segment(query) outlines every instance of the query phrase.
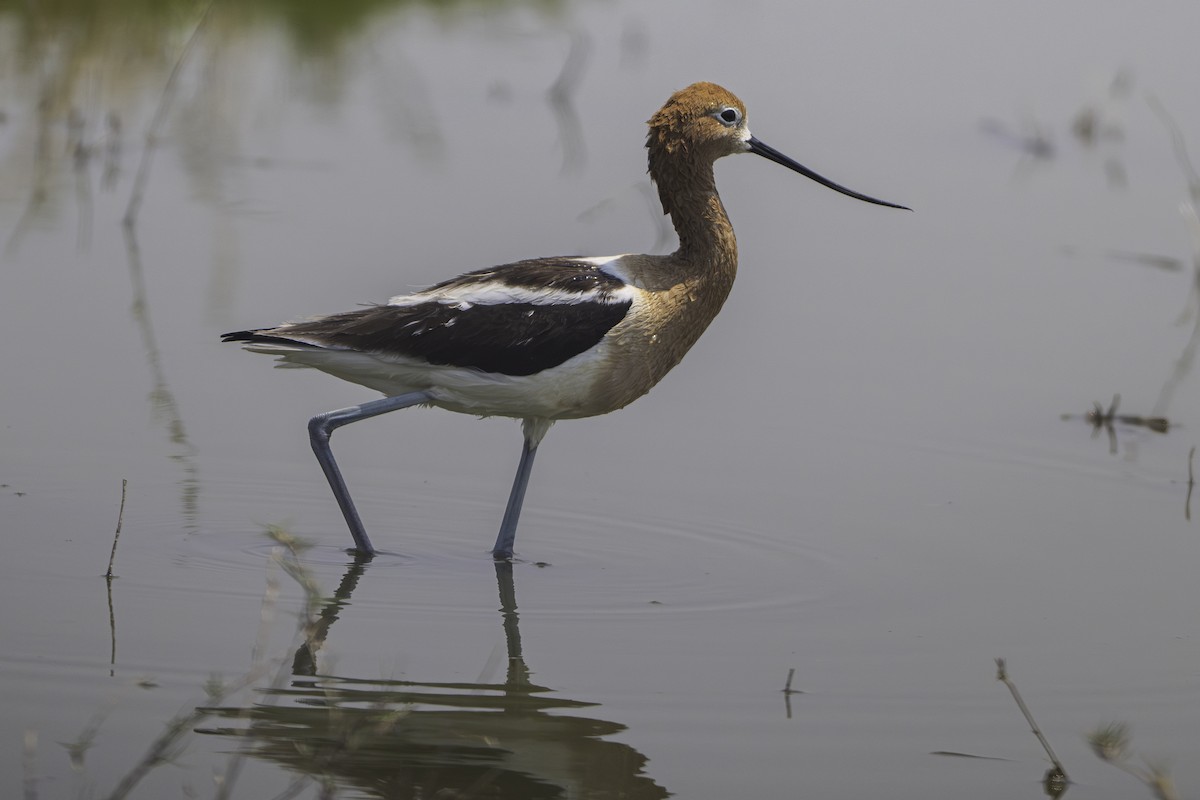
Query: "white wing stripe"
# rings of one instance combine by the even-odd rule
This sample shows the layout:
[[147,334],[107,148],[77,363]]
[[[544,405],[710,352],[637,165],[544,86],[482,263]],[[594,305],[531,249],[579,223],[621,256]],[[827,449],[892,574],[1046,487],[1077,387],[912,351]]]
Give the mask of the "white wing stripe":
[[431,302],[449,305],[471,306],[475,305],[530,304],[539,305],[570,305],[588,303],[619,304],[633,301],[637,290],[627,285],[614,289],[604,288],[578,292],[545,288],[541,289],[509,285],[497,282],[468,285],[392,297],[388,302],[388,306],[409,307]]

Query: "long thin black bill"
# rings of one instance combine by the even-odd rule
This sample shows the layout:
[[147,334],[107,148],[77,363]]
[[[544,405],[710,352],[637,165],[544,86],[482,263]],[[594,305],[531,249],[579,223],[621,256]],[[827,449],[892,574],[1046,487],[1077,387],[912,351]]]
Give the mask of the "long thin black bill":
[[912,211],[909,207],[877,199],[851,190],[823,177],[759,140],[752,135],[747,141],[748,149],[752,152],[797,172],[827,187],[850,197],[866,202],[883,206]]

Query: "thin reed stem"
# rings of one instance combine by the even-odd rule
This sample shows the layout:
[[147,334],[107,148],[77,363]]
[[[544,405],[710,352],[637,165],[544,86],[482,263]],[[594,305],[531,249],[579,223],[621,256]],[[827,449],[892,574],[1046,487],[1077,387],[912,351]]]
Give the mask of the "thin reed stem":
[[1061,775],[1064,781],[1068,780],[1065,769],[1051,747],[1048,741],[1036,723],[1028,707],[1023,700],[1014,682],[1008,677],[1006,663],[1003,658],[996,658],[997,672],[997,679],[1006,685],[1033,732],[1045,750],[1051,762]]

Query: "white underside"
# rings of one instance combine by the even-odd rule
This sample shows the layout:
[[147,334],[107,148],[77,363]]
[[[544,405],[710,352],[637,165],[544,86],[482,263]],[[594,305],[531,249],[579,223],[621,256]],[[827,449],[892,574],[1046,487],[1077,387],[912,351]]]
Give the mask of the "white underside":
[[255,343],[245,346],[249,351],[278,355],[280,368],[311,367],[390,396],[416,391],[429,391],[434,399],[433,405],[453,411],[480,416],[504,416],[523,419],[556,420],[591,416],[611,410],[595,407],[593,387],[606,362],[607,343],[602,341],[599,345],[553,368],[528,376],[514,376],[484,372],[476,369],[433,365],[401,356],[380,356],[348,350],[319,349]]

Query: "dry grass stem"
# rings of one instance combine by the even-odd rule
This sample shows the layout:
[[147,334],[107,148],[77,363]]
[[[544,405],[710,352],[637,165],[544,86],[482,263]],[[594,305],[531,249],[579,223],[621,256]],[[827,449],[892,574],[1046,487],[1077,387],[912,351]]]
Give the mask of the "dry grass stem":
[[1188,473],[1187,492],[1185,500],[1185,521],[1191,521],[1190,506],[1190,500],[1195,487],[1194,472],[1194,459],[1196,447],[1192,446],[1189,452],[1188,459]]
[[113,573],[113,567],[120,533],[121,533],[123,522],[123,514],[126,500],[127,480],[123,478],[122,483],[121,500],[119,509],[119,513],[109,560],[105,577],[109,579],[115,577]]
[[1048,741],[1037,725],[1029,709],[1023,700],[1015,684],[1008,676],[1005,659],[996,657],[997,679],[1006,685],[1033,732],[1043,747],[1048,757],[1064,783],[1069,781],[1065,769],[1051,747]]

